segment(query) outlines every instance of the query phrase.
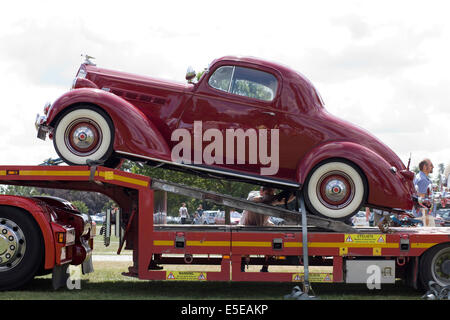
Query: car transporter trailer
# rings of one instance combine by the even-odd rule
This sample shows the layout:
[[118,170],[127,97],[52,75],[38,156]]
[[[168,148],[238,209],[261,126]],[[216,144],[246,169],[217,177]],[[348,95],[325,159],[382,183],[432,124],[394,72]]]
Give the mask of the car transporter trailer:
[[[378,282],[383,283],[393,283],[399,277],[415,288],[426,288],[430,280],[446,287],[450,282],[450,228],[427,228],[411,227],[391,228],[389,233],[381,233],[377,227],[354,228],[340,222],[307,214],[302,197],[298,197],[298,206],[304,210],[293,211],[283,208],[270,206],[177,184],[100,166],[0,166],[0,184],[76,190],[102,193],[114,200],[120,207],[119,214],[113,216],[108,211],[105,227],[107,241],[111,231],[111,222],[115,220],[116,230],[121,230],[118,254],[123,250],[133,250],[133,262],[125,275],[145,280],[190,281],[261,281],[302,283],[306,293],[311,282],[338,283],[367,283],[371,275],[369,266],[375,266],[379,273]],[[297,222],[293,225],[262,227],[235,225],[180,225],[154,224],[154,213],[164,209],[165,203],[155,199],[166,199],[163,192],[171,192],[234,208],[244,209]],[[46,220],[42,213],[0,196],[0,223],[4,207],[18,207],[23,211],[28,211],[35,220],[35,233],[43,236],[45,269],[53,274],[53,284],[55,288],[65,285],[67,277],[67,269],[70,264],[83,264],[83,270],[92,271],[92,256],[88,254],[83,262],[71,260],[70,245],[66,244],[66,251],[62,260],[61,245],[57,245],[56,234],[69,230],[70,226],[59,226],[53,221]],[[286,272],[241,272],[242,260],[247,265],[263,265],[290,266]],[[327,272],[310,272],[311,266],[327,266]],[[172,265],[193,265],[183,271],[171,269]],[[0,250],[8,240],[0,234]],[[213,272],[204,266],[216,266]],[[160,270],[155,265],[165,267]],[[0,279],[2,269],[0,261]]]

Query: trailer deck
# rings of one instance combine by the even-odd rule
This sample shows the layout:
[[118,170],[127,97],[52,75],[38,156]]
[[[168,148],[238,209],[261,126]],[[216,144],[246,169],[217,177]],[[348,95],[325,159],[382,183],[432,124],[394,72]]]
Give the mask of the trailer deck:
[[[133,264],[125,275],[147,280],[228,281],[276,281],[299,282],[309,281],[314,282],[354,282],[357,275],[362,273],[367,278],[366,269],[360,269],[370,263],[380,268],[381,282],[391,282],[400,276],[416,288],[428,278],[422,274],[429,273],[444,284],[450,281],[450,228],[392,228],[390,233],[384,234],[377,228],[356,228],[308,216],[308,223],[319,222],[304,229],[300,223],[301,217],[300,213],[272,207],[257,206],[256,210],[269,209],[262,214],[289,215],[299,221],[297,225],[262,227],[219,225],[166,225],[154,224],[155,193],[165,191],[194,196],[192,192],[200,192],[198,196],[206,200],[224,204],[229,203],[230,197],[213,194],[209,192],[168,183],[165,188],[163,182],[139,175],[103,167],[71,166],[0,166],[0,184],[6,184],[99,192],[108,196],[119,204],[121,211],[119,219],[122,230],[120,249],[133,250]],[[252,265],[295,265],[306,272],[309,266],[331,266],[333,271],[316,273],[292,272],[250,272],[241,270],[242,263]],[[195,265],[197,271],[182,271],[170,270],[173,264]],[[248,209],[246,200],[233,198],[233,207]],[[441,260],[439,265],[427,266],[431,254],[438,254]],[[211,272],[204,265],[217,265],[220,270]],[[164,268],[157,271],[154,265],[160,265]]]

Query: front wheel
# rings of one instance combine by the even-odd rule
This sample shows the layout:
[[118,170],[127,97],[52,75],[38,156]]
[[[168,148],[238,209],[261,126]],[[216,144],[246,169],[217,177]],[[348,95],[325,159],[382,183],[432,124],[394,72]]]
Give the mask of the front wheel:
[[42,236],[38,226],[30,214],[18,208],[5,206],[0,206],[0,290],[9,290],[18,288],[32,280],[42,265],[44,252]]
[[365,181],[359,169],[355,166],[347,162],[335,160],[322,163],[315,167],[309,175],[305,184],[303,191],[305,202],[309,210],[314,214],[338,220],[345,220],[357,213],[367,197],[367,189]]
[[58,154],[64,161],[70,165],[85,165],[87,160],[95,161],[100,160],[109,161],[113,151],[113,136],[114,132],[112,122],[106,113],[100,110],[89,106],[86,106],[73,109],[63,114],[56,123],[54,131],[54,147]]

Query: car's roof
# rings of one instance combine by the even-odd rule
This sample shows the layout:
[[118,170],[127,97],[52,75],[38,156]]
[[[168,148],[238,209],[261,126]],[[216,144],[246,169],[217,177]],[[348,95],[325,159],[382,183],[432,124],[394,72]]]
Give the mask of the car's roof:
[[212,65],[220,61],[241,62],[262,66],[268,67],[276,70],[282,74],[284,78],[288,77],[294,80],[296,79],[302,82],[306,82],[312,86],[312,83],[303,75],[297,71],[283,64],[251,56],[243,56],[227,55],[214,60],[211,64]]

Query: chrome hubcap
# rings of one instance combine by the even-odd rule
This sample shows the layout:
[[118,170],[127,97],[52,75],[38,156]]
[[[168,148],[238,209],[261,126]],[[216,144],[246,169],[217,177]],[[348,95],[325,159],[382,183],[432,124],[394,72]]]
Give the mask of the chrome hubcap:
[[338,171],[334,171],[328,173],[321,177],[317,185],[316,191],[318,198],[323,205],[331,209],[336,210],[344,208],[351,203],[354,197],[355,189],[353,180],[349,176],[343,172]]
[[330,180],[325,186],[326,197],[333,201],[340,201],[344,199],[347,194],[347,190],[346,186],[342,181],[338,180]]
[[79,148],[84,149],[88,148],[93,144],[94,140],[94,132],[88,127],[78,127],[74,132],[72,138],[73,143]]
[[65,135],[65,143],[68,149],[74,154],[85,157],[90,155],[96,152],[101,145],[102,137],[102,132],[98,124],[91,120],[83,118],[84,119],[78,119],[73,122],[66,128]]
[[0,218],[0,272],[6,271],[11,269],[15,267],[22,259],[25,252],[25,238],[23,233],[19,226],[12,221],[8,219]]

